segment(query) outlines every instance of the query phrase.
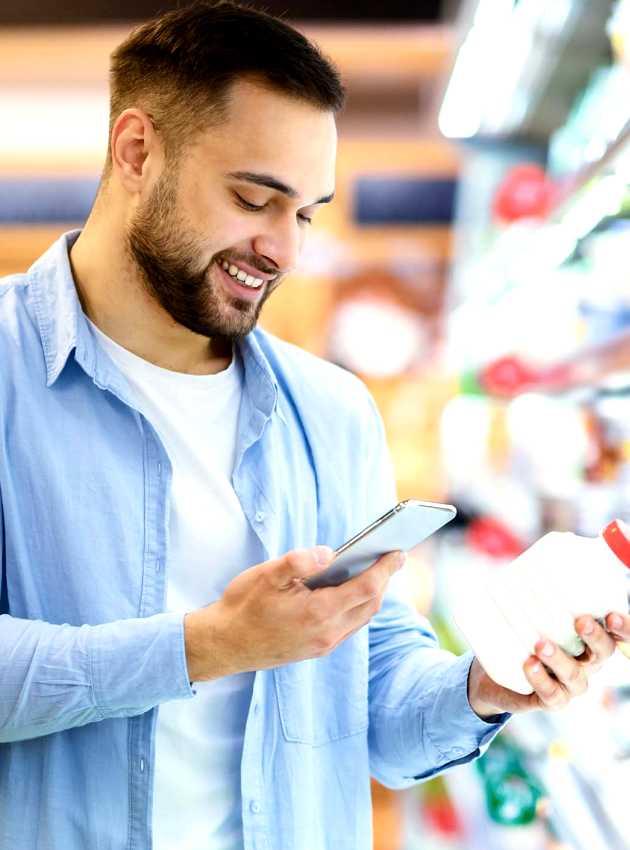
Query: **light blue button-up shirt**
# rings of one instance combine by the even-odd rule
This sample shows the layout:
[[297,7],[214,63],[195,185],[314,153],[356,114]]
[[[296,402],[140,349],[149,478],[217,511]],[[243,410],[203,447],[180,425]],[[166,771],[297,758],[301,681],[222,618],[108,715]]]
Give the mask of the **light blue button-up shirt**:
[[[150,421],[134,403],[125,378],[96,345],[76,293],[67,252],[79,230],[62,236],[27,272],[0,281],[0,548],[3,576],[0,617],[0,846],[4,850],[150,850],[154,733],[159,703],[195,697],[188,679],[181,614],[163,613],[168,564],[169,459]],[[370,773],[389,786],[401,788],[475,757],[501,726],[482,722],[469,708],[466,685],[471,656],[456,657],[439,649],[429,624],[392,590],[372,622],[325,657],[257,672],[245,731],[242,773],[244,847],[248,850],[367,850],[371,848]],[[294,548],[324,543],[335,547],[394,504],[395,494],[380,418],[363,384],[356,377],[256,329],[239,345],[245,376],[233,486],[268,559]]]

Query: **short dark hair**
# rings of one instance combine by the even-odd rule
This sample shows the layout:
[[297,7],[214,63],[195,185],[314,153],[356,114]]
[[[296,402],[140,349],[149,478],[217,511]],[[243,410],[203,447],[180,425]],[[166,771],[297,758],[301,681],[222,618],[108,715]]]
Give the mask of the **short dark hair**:
[[[123,110],[134,106],[144,109],[149,114],[162,138],[167,157],[176,160],[183,149],[199,132],[226,119],[231,85],[239,79],[248,78],[281,93],[307,102],[324,111],[338,112],[343,106],[345,94],[338,70],[305,36],[277,17],[230,0],[206,0],[183,8],[170,11],[137,27],[112,53],[110,73],[110,138],[114,123]],[[111,169],[111,151],[109,145],[105,173]]]

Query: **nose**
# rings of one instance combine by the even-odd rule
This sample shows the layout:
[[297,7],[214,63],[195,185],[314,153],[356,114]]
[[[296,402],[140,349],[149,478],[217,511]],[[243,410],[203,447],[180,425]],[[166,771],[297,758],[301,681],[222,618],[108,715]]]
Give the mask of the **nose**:
[[256,253],[261,256],[278,268],[281,273],[286,273],[297,265],[303,242],[304,233],[297,219],[288,216],[281,219],[279,217],[270,222],[265,231],[258,234],[254,240],[253,246]]

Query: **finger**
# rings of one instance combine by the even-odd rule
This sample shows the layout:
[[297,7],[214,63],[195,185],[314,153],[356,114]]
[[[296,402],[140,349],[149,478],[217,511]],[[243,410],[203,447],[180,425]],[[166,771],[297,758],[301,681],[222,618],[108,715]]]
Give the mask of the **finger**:
[[346,640],[368,624],[372,618],[380,609],[382,604],[383,594],[377,597],[344,612],[342,624],[343,631],[336,645]]
[[333,550],[327,546],[316,546],[308,548],[292,550],[280,558],[267,562],[262,565],[273,586],[283,589],[293,586],[297,584],[301,585],[302,580],[318,572],[328,566],[334,555]]
[[[336,646],[343,642],[366,626],[377,611],[380,606],[376,606],[376,611],[372,600],[371,601],[352,609],[352,618],[344,620],[344,630],[341,634]],[[348,622],[353,623],[348,629]]]
[[541,707],[551,710],[557,710],[566,706],[569,699],[568,692],[558,680],[553,678],[545,667],[548,662],[546,658],[544,665],[537,656],[531,656],[524,665],[524,672],[538,697]]
[[593,618],[589,616],[580,616],[575,622],[577,632],[587,646],[589,658],[580,660],[582,664],[588,666],[589,670],[594,671],[600,668],[607,659],[614,653],[616,646],[614,638]]
[[397,551],[383,556],[361,574],[336,587],[323,588],[313,592],[322,595],[322,602],[325,598],[340,612],[345,612],[374,600],[382,594],[391,576],[404,565],[406,558],[405,553]]
[[610,632],[611,632],[621,640],[630,641],[630,616],[627,614],[621,614],[616,612],[612,612],[605,618],[606,626]]
[[571,697],[578,696],[584,693],[588,687],[588,681],[585,664],[581,663],[558,647],[551,640],[543,639],[536,644],[535,649],[537,656],[554,676]]

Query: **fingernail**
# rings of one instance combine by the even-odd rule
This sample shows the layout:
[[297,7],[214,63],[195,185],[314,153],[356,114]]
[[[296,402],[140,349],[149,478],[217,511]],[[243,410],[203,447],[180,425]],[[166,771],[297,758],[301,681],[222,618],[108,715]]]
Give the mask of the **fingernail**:
[[593,621],[587,620],[581,629],[581,634],[588,635],[592,634],[594,630],[594,626]]
[[311,550],[314,558],[317,563],[322,566],[328,564],[331,559],[332,555],[332,549],[327,546],[320,545],[315,547]]
[[554,652],[554,646],[549,642],[545,642],[542,647],[538,654],[542,654],[543,656],[548,657],[552,656]]
[[611,628],[616,629],[620,629],[623,625],[623,620],[621,616],[617,614],[612,614],[609,618],[608,622]]
[[540,671],[541,667],[540,663],[535,663],[530,667],[530,671],[533,673],[537,673]]

